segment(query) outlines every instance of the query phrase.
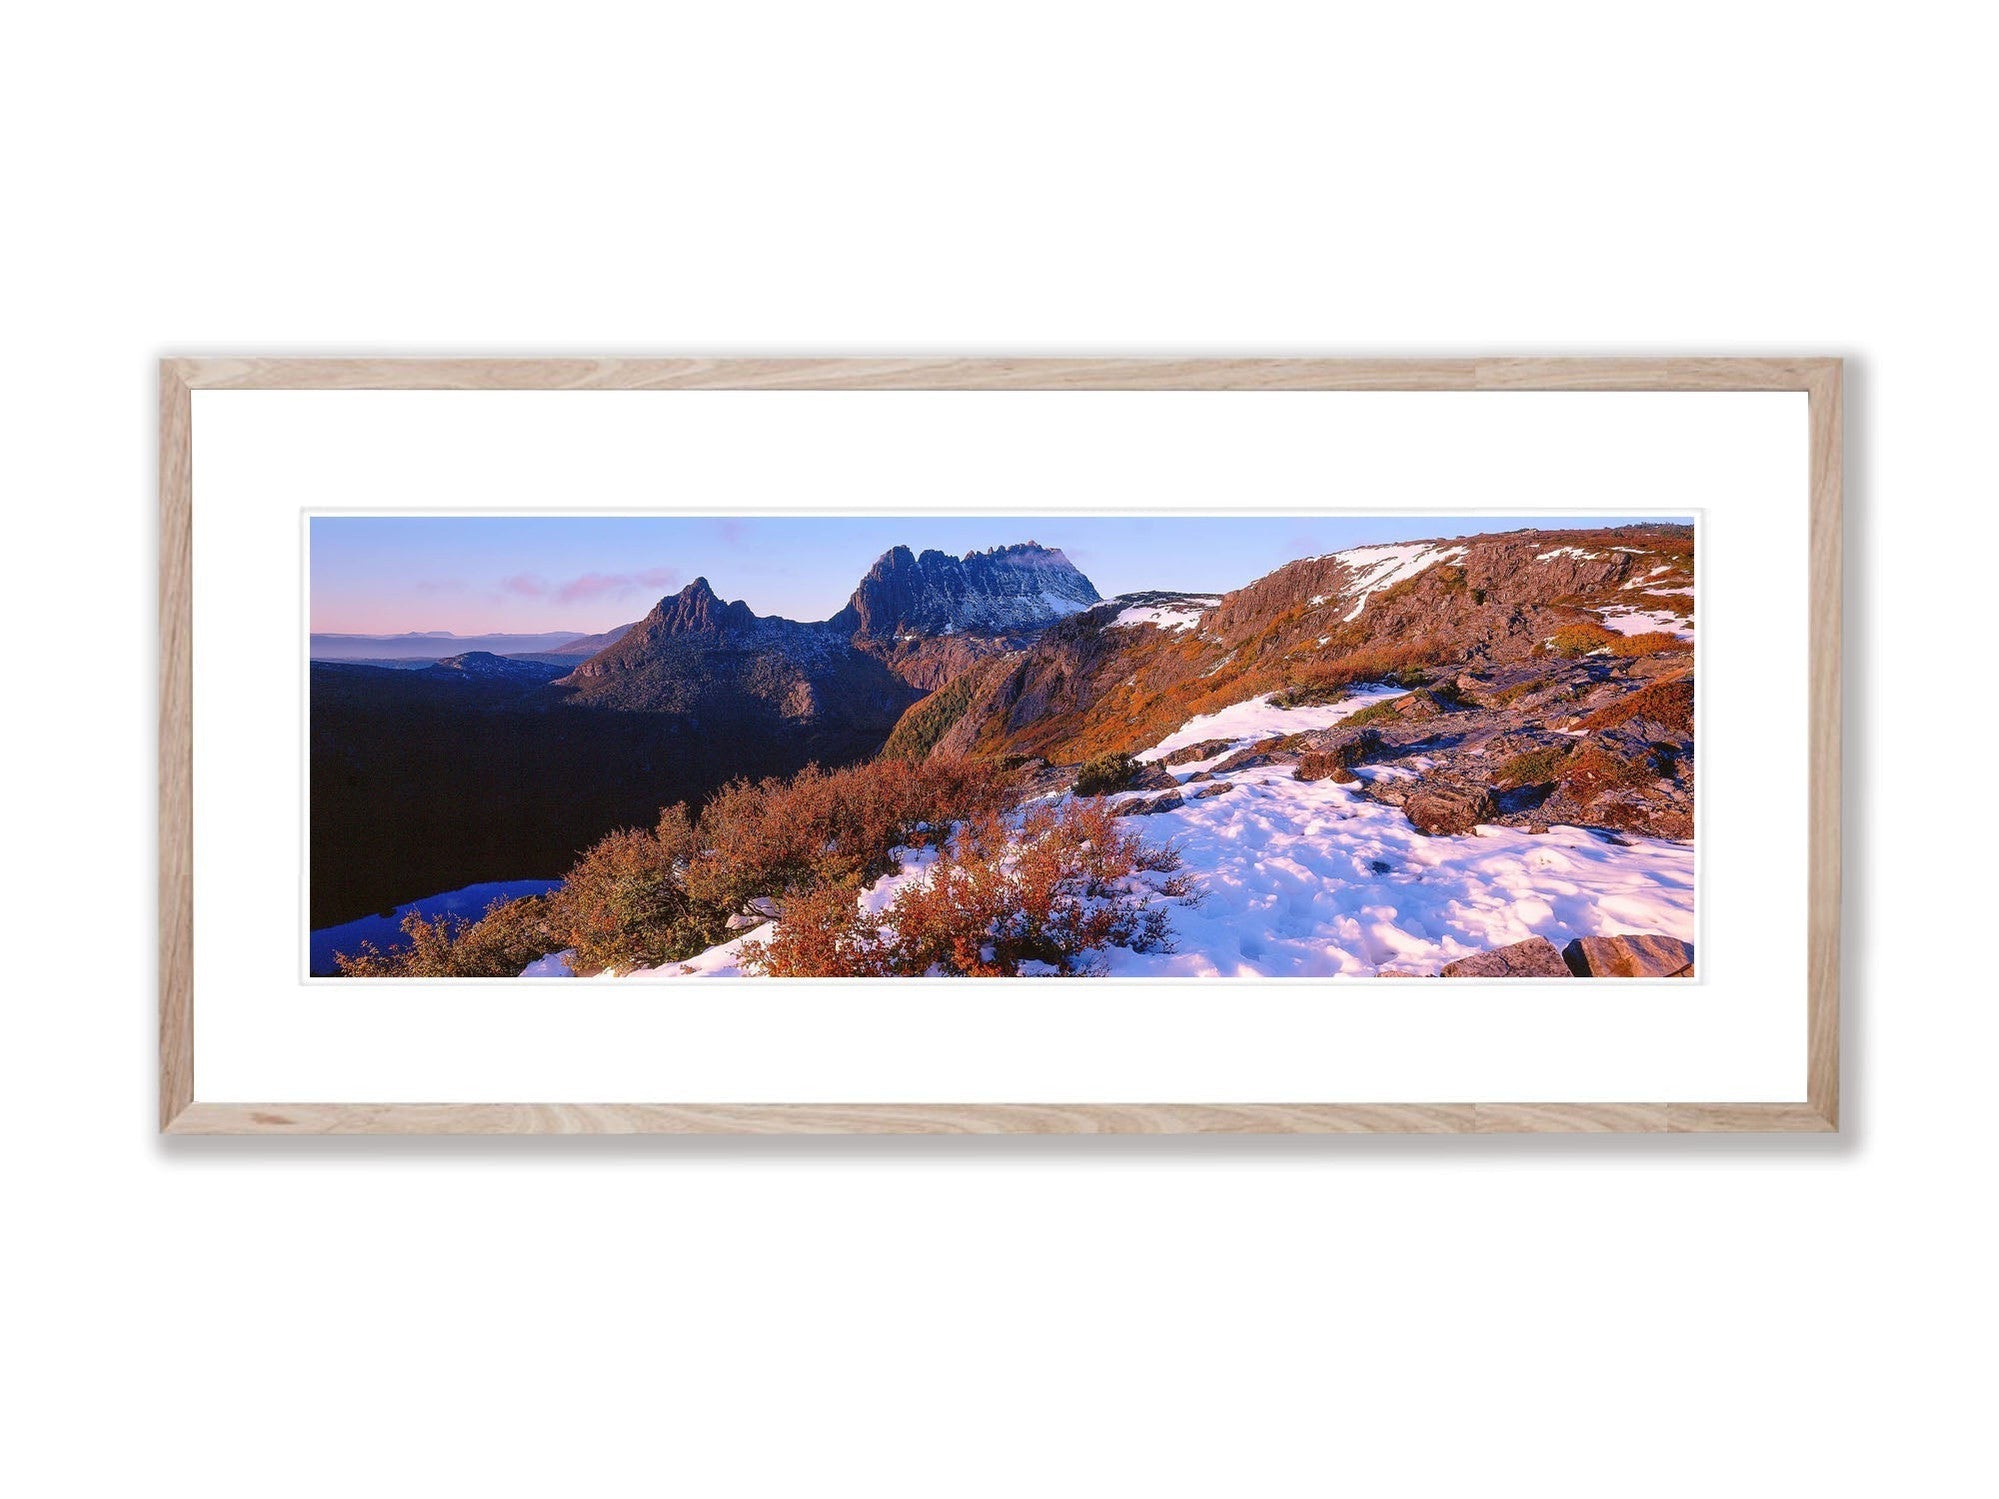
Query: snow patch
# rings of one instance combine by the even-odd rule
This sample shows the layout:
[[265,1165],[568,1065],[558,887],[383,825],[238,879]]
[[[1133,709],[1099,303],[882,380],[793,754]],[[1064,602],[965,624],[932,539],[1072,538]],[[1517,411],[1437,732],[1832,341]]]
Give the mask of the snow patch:
[[[1383,971],[1434,973],[1450,960],[1539,935],[1560,946],[1576,936],[1642,932],[1694,939],[1692,845],[1634,837],[1619,845],[1580,829],[1560,825],[1540,836],[1494,825],[1480,828],[1477,836],[1426,839],[1400,811],[1330,781],[1299,782],[1285,766],[1238,773],[1235,792],[1147,818],[1148,835],[1172,841],[1205,890],[1200,905],[1172,912],[1178,951],[1168,954],[1108,953],[1113,976],[1242,977],[1372,976]],[[1367,780],[1386,768],[1361,768]]]
[[1208,598],[1170,605],[1125,607],[1110,624],[1109,628],[1131,628],[1143,625],[1152,625],[1166,631],[1179,632],[1197,628],[1205,610],[1220,604],[1220,598]]
[[1612,606],[1597,610],[1605,627],[1617,633],[1628,636],[1657,632],[1671,633],[1681,640],[1692,641],[1695,637],[1694,624],[1668,610],[1640,610],[1622,606]]
[[1329,555],[1346,566],[1351,576],[1345,590],[1357,594],[1352,610],[1342,618],[1342,623],[1351,622],[1359,617],[1370,594],[1417,576],[1431,566],[1463,556],[1468,550],[1462,546],[1435,546],[1425,543],[1407,544],[1356,548]]
[[1602,554],[1592,552],[1573,546],[1563,546],[1537,555],[1536,561],[1547,562],[1563,556],[1572,556],[1584,560],[1601,560]]
[[1358,687],[1338,702],[1287,709],[1274,706],[1268,693],[1192,719],[1152,747],[1134,757],[1142,763],[1154,762],[1181,748],[1213,740],[1228,740],[1229,747],[1207,760],[1170,767],[1182,779],[1209,767],[1235,750],[1264,739],[1333,726],[1372,703],[1406,694],[1408,688],[1380,684]]

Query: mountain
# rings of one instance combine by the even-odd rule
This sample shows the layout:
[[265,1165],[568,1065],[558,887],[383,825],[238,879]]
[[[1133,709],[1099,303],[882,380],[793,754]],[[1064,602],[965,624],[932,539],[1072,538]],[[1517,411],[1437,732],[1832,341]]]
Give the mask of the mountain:
[[880,556],[844,607],[828,624],[847,633],[855,648],[882,661],[901,681],[925,693],[934,690],[981,661],[1020,647],[1046,628],[1096,603],[1101,595],[1061,551],[1029,542],[954,557],[931,549],[918,554],[899,546]]
[[336,661],[438,659],[448,655],[482,651],[500,655],[558,651],[580,643],[573,632],[555,632],[458,636],[446,630],[383,635],[313,632],[309,639],[309,654],[314,661]]
[[644,711],[695,712],[778,719],[794,726],[825,725],[883,738],[909,703],[982,660],[1019,648],[1050,626],[1097,604],[1101,595],[1062,552],[1030,542],[957,556],[896,546],[876,560],[843,609],[821,624],[757,616],[744,601],[725,602],[699,577],[581,665],[562,683],[581,701]]
[[1314,684],[1422,669],[1457,671],[1529,661],[1563,629],[1590,629],[1602,634],[1680,633],[1691,613],[1692,532],[1687,526],[1649,525],[1597,530],[1538,530],[1357,548],[1294,562],[1224,595],[1143,595],[1103,603],[1051,626],[1024,649],[975,664],[911,710],[888,744],[890,753],[1030,754],[1068,763],[1102,752],[1140,749],[1200,714],[1264,693],[1310,690]]
[[916,554],[898,545],[876,561],[843,610],[828,623],[854,636],[882,641],[908,635],[945,635],[968,632],[997,636],[1029,636],[1100,601],[1098,591],[1058,548],[1045,548],[1032,541],[954,557],[932,549]]
[[558,647],[542,654],[558,656],[586,658],[617,642],[635,626],[632,622],[613,627],[605,632],[575,638]]
[[442,659],[422,669],[424,675],[437,680],[480,680],[522,683],[546,683],[561,675],[563,666],[524,658],[502,657],[486,651],[476,651]]
[[621,637],[557,682],[576,704],[684,716],[704,733],[796,741],[801,750],[841,759],[872,752],[917,693],[876,658],[853,647],[849,633],[832,623],[806,623],[756,615],[744,601],[723,602],[704,576],[665,599]]

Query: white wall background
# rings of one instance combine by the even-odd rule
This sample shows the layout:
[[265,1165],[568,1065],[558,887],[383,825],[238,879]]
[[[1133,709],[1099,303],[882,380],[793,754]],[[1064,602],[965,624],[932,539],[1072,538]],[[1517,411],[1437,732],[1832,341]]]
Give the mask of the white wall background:
[[[1954,741],[1989,688],[1992,40],[1966,8],[1049,6],[346,7],[320,12],[193,4],[15,15],[5,52],[4,423],[8,977],[0,1122],[7,1157],[3,1478],[20,1494],[1021,1494],[1966,1492],[1989,1480],[1992,1334],[1990,888],[1968,854],[1987,798],[1945,792],[1990,757]],[[153,359],[162,352],[1427,353],[1778,350],[1850,356],[1849,1131],[1839,1140],[162,1143],[152,1135]]]

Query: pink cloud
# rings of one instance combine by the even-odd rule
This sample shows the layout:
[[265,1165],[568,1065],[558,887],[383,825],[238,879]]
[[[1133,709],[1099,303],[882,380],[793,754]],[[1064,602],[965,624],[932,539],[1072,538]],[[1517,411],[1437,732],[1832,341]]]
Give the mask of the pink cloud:
[[602,598],[619,597],[643,590],[655,593],[679,586],[680,576],[677,569],[661,567],[630,573],[588,573],[557,583],[535,574],[518,574],[502,579],[499,586],[503,592],[526,598],[551,598],[562,605]]
[[642,589],[653,593],[675,586],[680,578],[676,569],[669,568],[655,568],[636,573],[608,574],[588,573],[567,581],[556,590],[555,597],[560,603],[571,603],[594,598],[625,595]]

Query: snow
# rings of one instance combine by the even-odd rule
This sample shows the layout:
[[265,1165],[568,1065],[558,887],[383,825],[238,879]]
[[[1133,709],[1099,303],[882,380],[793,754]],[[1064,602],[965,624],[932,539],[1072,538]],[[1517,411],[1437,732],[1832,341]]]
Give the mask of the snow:
[[1086,611],[1096,601],[1054,592],[1044,589],[1040,595],[1040,599],[1049,612],[1059,618],[1063,618]]
[[1183,747],[1212,740],[1227,740],[1230,747],[1207,760],[1170,767],[1181,778],[1207,768],[1236,749],[1264,739],[1329,727],[1372,703],[1405,694],[1409,689],[1397,686],[1372,685],[1355,688],[1349,696],[1335,703],[1286,709],[1273,705],[1270,695],[1259,696],[1192,719],[1154,746],[1135,756],[1141,763],[1157,760]]
[[1652,588],[1649,580],[1672,570],[1671,565],[1662,565],[1652,569],[1647,573],[1624,583],[1621,588],[1626,591],[1637,589],[1647,589],[1653,591],[1667,591]]
[[565,978],[573,976],[572,962],[576,955],[576,949],[571,948],[539,958],[523,969],[520,978]]
[[1197,628],[1205,610],[1220,604],[1220,598],[1189,599],[1175,605],[1135,606],[1124,608],[1110,624],[1110,628],[1129,628],[1145,625],[1152,625],[1164,630],[1177,632]]
[[1464,546],[1435,546],[1425,543],[1404,544],[1355,548],[1330,555],[1347,567],[1351,576],[1346,588],[1358,594],[1352,609],[1341,621],[1345,624],[1358,618],[1371,594],[1416,576],[1432,566],[1465,555],[1467,550]]
[[[1172,912],[1178,951],[1146,955],[1117,949],[1107,955],[1112,976],[1279,977],[1368,976],[1384,972],[1431,973],[1456,958],[1539,935],[1560,946],[1575,936],[1639,932],[1693,939],[1693,848],[1665,840],[1631,838],[1621,845],[1575,827],[1557,826],[1544,835],[1486,825],[1474,836],[1428,839],[1396,808],[1372,801],[1356,787],[1296,780],[1287,766],[1238,772],[1235,791],[1145,818],[1147,835],[1172,842],[1203,884],[1202,904]],[[1361,768],[1363,780],[1402,773],[1393,767]]]
[[1671,633],[1681,640],[1692,641],[1696,636],[1691,622],[1667,610],[1640,610],[1622,606],[1612,606],[1598,610],[1605,628],[1627,636],[1655,632]]
[[777,922],[769,921],[745,931],[735,938],[706,950],[683,962],[668,964],[658,968],[639,968],[623,974],[606,974],[599,977],[657,980],[702,977],[747,977],[742,966],[741,948],[751,941],[767,941],[775,934]]
[[1536,561],[1547,562],[1563,556],[1572,556],[1584,560],[1600,560],[1602,555],[1573,546],[1563,546],[1537,555]]

